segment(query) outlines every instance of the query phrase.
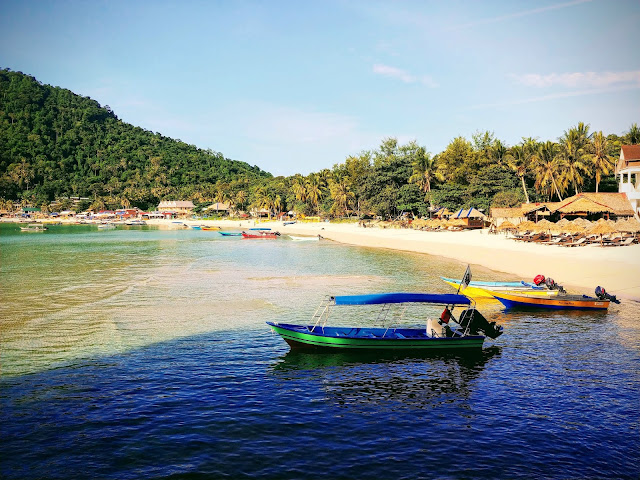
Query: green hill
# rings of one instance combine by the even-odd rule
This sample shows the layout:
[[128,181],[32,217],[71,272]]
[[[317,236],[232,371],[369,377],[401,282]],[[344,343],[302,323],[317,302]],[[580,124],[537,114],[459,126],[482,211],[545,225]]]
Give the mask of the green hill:
[[151,207],[163,199],[190,199],[196,202],[213,201],[220,190],[231,191],[249,187],[272,176],[255,166],[225,158],[221,153],[202,149],[123,122],[109,107],[65,89],[42,84],[33,77],[3,68],[0,72],[0,198],[27,201],[35,205],[45,204],[55,199],[73,196],[84,196],[110,207],[127,206]]

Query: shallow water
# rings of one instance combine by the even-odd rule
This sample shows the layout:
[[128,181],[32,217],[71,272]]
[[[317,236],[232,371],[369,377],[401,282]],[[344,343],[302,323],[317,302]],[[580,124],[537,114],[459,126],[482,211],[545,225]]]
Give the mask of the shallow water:
[[[53,226],[46,233],[20,233],[15,225],[0,225],[1,281],[0,323],[2,376],[0,380],[0,477],[7,478],[638,478],[640,474],[640,367],[640,327],[636,304],[624,302],[606,313],[506,312],[496,303],[482,303],[481,311],[504,326],[505,334],[476,355],[385,356],[293,353],[281,339],[268,331],[264,321],[307,322],[324,295],[393,291],[452,291],[437,277],[461,275],[466,265],[429,256],[351,247],[328,242],[255,241],[221,237],[214,231],[171,231],[137,227],[105,231],[86,226]],[[474,279],[513,279],[473,265]]]

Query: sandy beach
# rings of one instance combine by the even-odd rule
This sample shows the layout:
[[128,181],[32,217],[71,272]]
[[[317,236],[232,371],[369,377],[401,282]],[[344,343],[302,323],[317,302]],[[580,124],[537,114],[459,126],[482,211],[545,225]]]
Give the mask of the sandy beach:
[[[385,228],[362,228],[356,224],[310,223],[299,223],[288,225],[275,221],[264,221],[256,224],[252,221],[224,221],[184,221],[188,224],[208,224],[227,229],[246,229],[256,226],[271,228],[283,234],[304,235],[321,235],[326,239],[352,245],[414,252],[451,258],[472,265],[480,265],[495,271],[515,275],[525,280],[532,280],[538,273],[551,277],[570,291],[592,295],[596,286],[603,286],[609,292],[621,298],[640,301],[640,244],[621,247],[602,247],[595,245],[571,248],[559,246],[518,242],[502,234],[491,235],[485,230],[430,232],[407,229]],[[449,276],[451,272],[441,272],[442,276]],[[164,220],[157,223],[171,223]]]

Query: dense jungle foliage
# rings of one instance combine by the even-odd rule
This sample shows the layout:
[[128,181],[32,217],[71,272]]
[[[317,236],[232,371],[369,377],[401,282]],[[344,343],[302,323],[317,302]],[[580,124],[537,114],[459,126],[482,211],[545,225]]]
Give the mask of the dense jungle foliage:
[[613,171],[622,145],[640,143],[640,131],[634,123],[623,136],[590,131],[589,125],[579,123],[565,131],[556,142],[525,138],[517,145],[507,146],[490,132],[476,132],[471,140],[461,137],[453,139],[444,151],[433,155],[415,141],[400,146],[395,138],[385,138],[378,149],[351,156],[330,168],[306,176],[274,177],[257,167],[224,158],[222,154],[186,144],[120,121],[109,107],[61,88],[44,85],[23,73],[0,69],[0,197],[6,210],[18,203],[49,209],[52,200],[59,211],[70,205],[69,197],[87,197],[86,205],[75,206],[79,209],[99,209],[135,206],[153,210],[160,200],[191,200],[200,207],[215,202],[231,202],[239,210],[264,209],[274,214],[291,210],[309,216],[374,215],[393,218],[404,212],[423,215],[436,205],[454,209],[473,206],[487,212],[491,206],[510,207],[529,201],[555,201],[582,191],[618,191]]

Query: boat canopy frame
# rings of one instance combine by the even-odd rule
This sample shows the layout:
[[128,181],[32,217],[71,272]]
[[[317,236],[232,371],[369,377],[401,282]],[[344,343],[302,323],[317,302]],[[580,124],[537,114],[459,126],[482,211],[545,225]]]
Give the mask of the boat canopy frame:
[[[461,325],[467,315],[471,315],[475,307],[475,300],[460,294],[433,294],[396,292],[375,294],[336,296],[325,296],[315,311],[312,317],[312,333],[319,325],[323,330],[330,316],[331,309],[336,306],[344,306],[381,305],[382,307],[378,314],[376,321],[384,325],[390,312],[394,317],[394,321],[389,323],[385,332],[389,330],[393,324],[397,324],[402,321],[408,304],[427,304],[444,306],[452,310],[457,306],[467,307],[459,319],[451,318],[454,323]],[[392,312],[392,305],[403,305],[400,312]],[[463,335],[468,333],[470,322],[467,322]]]

